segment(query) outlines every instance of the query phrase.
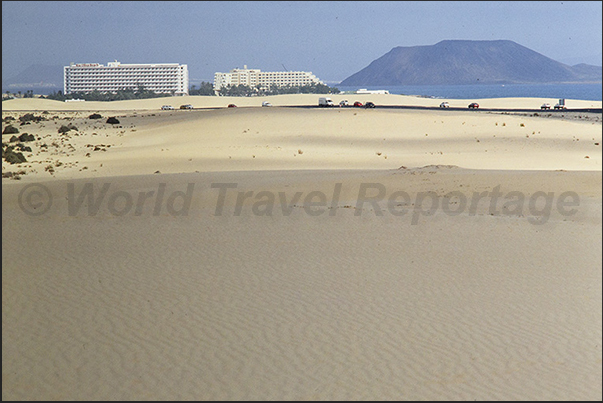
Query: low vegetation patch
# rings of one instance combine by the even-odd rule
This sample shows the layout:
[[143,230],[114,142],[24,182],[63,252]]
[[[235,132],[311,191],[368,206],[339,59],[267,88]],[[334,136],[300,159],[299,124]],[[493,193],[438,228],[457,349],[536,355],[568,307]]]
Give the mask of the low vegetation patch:
[[18,140],[22,142],[26,142],[35,141],[35,137],[33,134],[23,133],[18,138]]
[[9,126],[6,126],[2,133],[3,134],[14,134],[19,133],[19,129],[11,125],[7,125]]
[[59,133],[64,133],[68,132],[72,130],[76,131],[78,130],[77,127],[72,124],[68,124],[70,125],[62,125],[58,130]]
[[21,123],[30,122],[36,122],[36,123],[41,121],[46,120],[46,118],[41,116],[35,116],[35,115],[31,113],[28,113],[24,115],[19,117],[19,121],[20,119]]
[[2,157],[7,163],[14,164],[18,164],[27,161],[24,155],[20,152],[14,152],[15,146],[11,146],[4,143],[2,145]]

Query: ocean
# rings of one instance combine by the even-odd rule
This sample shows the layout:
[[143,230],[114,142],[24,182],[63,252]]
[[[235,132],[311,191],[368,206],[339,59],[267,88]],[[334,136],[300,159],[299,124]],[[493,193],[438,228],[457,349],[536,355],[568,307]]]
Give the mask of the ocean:
[[504,98],[526,97],[560,99],[562,98],[569,99],[602,101],[602,83],[595,84],[521,84],[489,85],[485,84],[473,85],[435,85],[415,86],[357,86],[353,87],[332,85],[342,91],[355,91],[361,88],[365,88],[369,90],[387,90],[392,94],[413,95],[437,98],[456,99],[465,99]]

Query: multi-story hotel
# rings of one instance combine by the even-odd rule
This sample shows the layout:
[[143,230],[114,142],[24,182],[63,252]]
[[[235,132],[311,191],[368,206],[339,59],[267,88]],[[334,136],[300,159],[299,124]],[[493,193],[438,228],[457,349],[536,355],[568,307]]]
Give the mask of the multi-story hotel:
[[216,72],[214,79],[214,90],[218,91],[223,87],[230,85],[234,86],[239,85],[245,85],[253,88],[259,86],[263,89],[268,89],[270,85],[285,86],[301,86],[315,84],[323,84],[312,72],[294,71],[262,72],[258,69],[248,69],[246,64],[243,69],[233,69],[228,73],[224,73]]
[[84,92],[85,93],[94,91],[105,92],[114,92],[124,89],[138,89],[139,87],[159,93],[172,93],[176,95],[188,95],[189,79],[187,65],[182,65],[175,63],[151,64],[123,64],[116,61],[110,62],[105,66],[97,63],[83,63],[77,64],[73,63],[69,66],[64,66],[64,93]]

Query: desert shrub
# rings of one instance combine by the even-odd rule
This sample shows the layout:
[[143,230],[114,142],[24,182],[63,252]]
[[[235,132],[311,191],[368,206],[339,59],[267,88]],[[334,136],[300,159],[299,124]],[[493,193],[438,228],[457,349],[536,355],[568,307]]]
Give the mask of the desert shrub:
[[61,126],[58,130],[59,133],[65,133],[73,129],[70,128],[72,127],[69,127],[65,125],[61,125]]
[[39,116],[35,116],[35,115],[31,113],[28,113],[20,117],[19,118],[19,119],[22,123],[34,121],[35,122],[39,122],[43,120],[47,120],[43,117]]
[[35,139],[35,138],[33,134],[24,133],[18,137],[18,140],[22,142],[34,141]]
[[3,156],[6,162],[12,164],[16,164],[20,163],[25,162],[27,161],[23,154],[19,152],[15,152],[7,149],[3,154]]
[[19,129],[11,125],[8,125],[4,130],[2,133],[3,134],[12,134],[19,133]]
[[21,170],[22,171],[10,172],[3,172],[2,174],[2,178],[8,178],[16,180],[20,180],[22,175],[25,175],[26,173],[25,171]]
[[32,113],[28,113],[24,115],[19,117],[19,120],[22,122],[31,121],[29,120],[34,120],[35,117],[34,116]]
[[106,123],[113,124],[119,124],[120,122],[117,118],[113,117],[109,117],[106,122]]
[[93,114],[92,114],[87,118],[92,119],[98,119],[102,118],[102,115],[98,114],[99,113],[95,113]]
[[32,152],[32,151],[31,147],[25,145],[21,143],[18,143],[15,148],[19,150],[19,151],[28,152]]
[[19,140],[18,137],[13,135],[10,139],[9,141],[12,142],[17,142]]

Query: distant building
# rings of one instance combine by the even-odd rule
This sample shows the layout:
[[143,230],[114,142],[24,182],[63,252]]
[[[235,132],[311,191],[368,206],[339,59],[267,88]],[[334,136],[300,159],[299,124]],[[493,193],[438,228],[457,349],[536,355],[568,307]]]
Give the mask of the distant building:
[[258,69],[248,69],[246,64],[243,69],[234,68],[228,73],[215,72],[214,81],[214,90],[218,91],[223,87],[230,85],[234,86],[239,85],[245,85],[256,89],[259,84],[261,89],[268,89],[271,85],[282,86],[300,86],[316,84],[324,84],[312,72],[294,71],[263,72]]
[[124,64],[117,61],[109,62],[106,66],[96,63],[72,63],[64,68],[64,94],[82,92],[86,93],[94,91],[105,92],[114,92],[125,89],[138,89],[139,87],[159,93],[172,93],[176,95],[188,95],[189,79],[187,65],[182,65],[175,63],[153,64]]
[[387,90],[374,90],[360,89],[356,91],[356,94],[389,94],[389,91]]

